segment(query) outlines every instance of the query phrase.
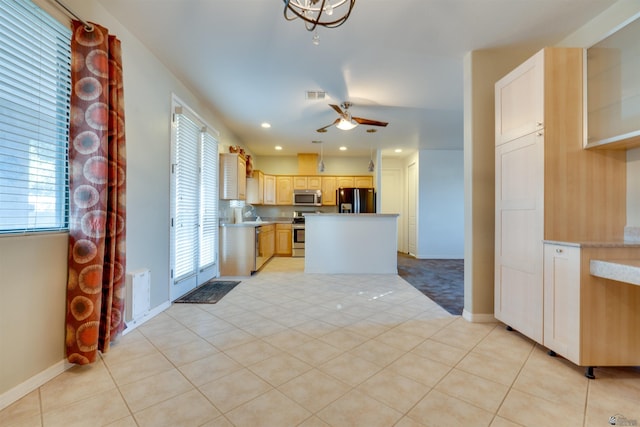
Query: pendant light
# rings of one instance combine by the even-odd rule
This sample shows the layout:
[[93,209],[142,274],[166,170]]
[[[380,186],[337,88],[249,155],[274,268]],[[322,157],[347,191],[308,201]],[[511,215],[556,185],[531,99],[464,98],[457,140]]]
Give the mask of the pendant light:
[[317,168],[318,172],[323,172],[325,171],[325,167],[323,159],[323,150],[322,141],[319,141],[315,140],[311,142],[315,144],[320,144],[320,151],[321,151],[320,155],[320,159],[318,163]]
[[369,172],[373,172],[375,167],[374,168],[374,163],[372,157],[372,148],[370,148],[370,160],[368,166],[368,170]]

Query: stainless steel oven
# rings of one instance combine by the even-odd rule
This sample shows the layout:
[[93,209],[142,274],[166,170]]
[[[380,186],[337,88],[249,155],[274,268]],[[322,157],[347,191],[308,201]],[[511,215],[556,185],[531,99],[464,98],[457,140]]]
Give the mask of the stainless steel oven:
[[298,212],[294,212],[294,216],[292,224],[292,257],[305,257],[305,227],[304,216]]

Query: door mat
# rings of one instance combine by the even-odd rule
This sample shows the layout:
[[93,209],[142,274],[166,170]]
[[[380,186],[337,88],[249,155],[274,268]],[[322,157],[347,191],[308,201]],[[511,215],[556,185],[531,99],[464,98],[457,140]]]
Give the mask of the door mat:
[[185,303],[208,304],[215,304],[236,286],[241,282],[239,281],[210,281],[175,300],[174,303]]

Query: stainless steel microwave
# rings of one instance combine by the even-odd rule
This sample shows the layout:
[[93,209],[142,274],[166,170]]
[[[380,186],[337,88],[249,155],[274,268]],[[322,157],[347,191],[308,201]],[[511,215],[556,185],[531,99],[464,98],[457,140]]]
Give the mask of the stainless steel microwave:
[[321,190],[294,190],[293,197],[293,204],[299,206],[322,206],[322,194]]

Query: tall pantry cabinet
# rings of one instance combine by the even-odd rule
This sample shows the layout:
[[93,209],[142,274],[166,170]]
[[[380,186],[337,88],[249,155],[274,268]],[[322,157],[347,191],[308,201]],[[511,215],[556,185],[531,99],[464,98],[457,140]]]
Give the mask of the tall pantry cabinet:
[[543,240],[588,241],[622,239],[626,216],[626,157],[624,152],[605,151],[597,152],[583,150],[583,50],[578,48],[545,48],[523,63],[495,84],[495,281],[494,310],[496,318],[539,343],[543,343],[544,318],[543,277]]

